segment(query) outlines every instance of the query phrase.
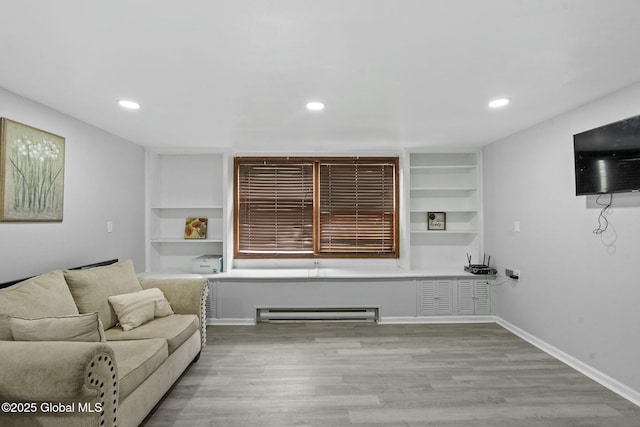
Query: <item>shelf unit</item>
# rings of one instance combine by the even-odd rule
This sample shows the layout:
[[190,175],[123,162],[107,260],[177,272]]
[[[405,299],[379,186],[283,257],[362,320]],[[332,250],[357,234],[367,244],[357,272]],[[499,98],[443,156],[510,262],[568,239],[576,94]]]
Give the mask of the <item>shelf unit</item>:
[[[146,270],[152,272],[174,271],[179,272],[190,272],[192,258],[206,254],[224,254],[223,223],[224,214],[223,201],[223,158],[221,154],[161,154],[147,153],[147,253]],[[206,239],[183,239],[186,217],[204,217],[208,219]]]
[[[442,153],[413,152],[409,154],[409,170],[410,174],[409,193],[409,219],[411,246],[411,268],[426,268],[438,266],[462,266],[466,261],[466,253],[472,254],[473,259],[479,259],[481,243],[480,194],[481,189],[480,176],[480,153],[474,152]],[[427,230],[427,212],[446,212],[446,230]]]

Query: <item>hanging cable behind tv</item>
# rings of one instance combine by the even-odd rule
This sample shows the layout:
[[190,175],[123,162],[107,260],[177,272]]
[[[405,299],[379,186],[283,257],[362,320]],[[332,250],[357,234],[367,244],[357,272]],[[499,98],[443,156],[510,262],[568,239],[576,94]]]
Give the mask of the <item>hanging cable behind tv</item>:
[[608,203],[604,203],[600,202],[600,198],[606,193],[599,194],[595,202],[598,206],[603,206],[598,217],[598,227],[592,231],[595,234],[601,234],[605,232],[609,226],[609,222],[607,218],[608,212],[609,214],[609,209],[612,205],[613,197],[613,193],[608,193],[610,197]]

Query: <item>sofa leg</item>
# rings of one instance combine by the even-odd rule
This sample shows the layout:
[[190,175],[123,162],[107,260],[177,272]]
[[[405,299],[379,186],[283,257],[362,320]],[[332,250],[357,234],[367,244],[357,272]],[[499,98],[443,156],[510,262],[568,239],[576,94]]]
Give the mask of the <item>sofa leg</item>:
[[196,363],[199,359],[201,354],[201,350],[195,357],[192,362],[192,364]]

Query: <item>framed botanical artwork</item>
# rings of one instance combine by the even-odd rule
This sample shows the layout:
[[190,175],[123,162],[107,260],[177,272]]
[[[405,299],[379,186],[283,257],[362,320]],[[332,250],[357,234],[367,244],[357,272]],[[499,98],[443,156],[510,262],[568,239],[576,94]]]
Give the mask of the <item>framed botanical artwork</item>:
[[427,212],[427,230],[446,230],[446,212]]
[[185,224],[184,239],[206,239],[207,235],[207,223],[208,219],[202,217],[198,218],[194,217],[187,217]]
[[63,218],[64,184],[65,138],[42,130],[1,117],[0,127],[0,221],[20,221],[31,222],[40,221],[61,222]]

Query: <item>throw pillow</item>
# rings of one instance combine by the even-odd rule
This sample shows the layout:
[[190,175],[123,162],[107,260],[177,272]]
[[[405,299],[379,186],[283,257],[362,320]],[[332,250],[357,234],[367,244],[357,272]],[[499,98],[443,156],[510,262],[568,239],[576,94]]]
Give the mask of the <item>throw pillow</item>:
[[138,298],[134,292],[130,294],[126,294],[114,296],[110,296],[108,299],[115,311],[121,327],[125,331],[131,330],[153,319],[155,312],[155,303],[152,299]]
[[95,342],[106,342],[103,326],[99,319],[98,312],[93,313],[74,315],[70,316],[48,317],[29,319],[14,317],[9,318],[10,325],[12,334],[15,341],[72,341]]
[[174,314],[174,313],[169,303],[161,289],[157,288],[149,288],[136,292],[108,297],[117,315],[119,310],[114,306],[114,302],[120,307],[127,307],[140,301],[154,301],[154,317],[165,317]]
[[108,301],[108,297],[125,293],[135,292],[142,289],[137,277],[131,260],[126,260],[102,267],[84,270],[64,270],[64,276],[80,313],[91,313],[97,311],[103,324],[106,329],[113,327],[117,323],[118,319]]
[[9,321],[9,317],[15,317],[30,318],[46,316],[58,316],[75,315],[79,313],[61,270],[55,270],[21,282],[0,290],[0,340],[12,340]]
[[165,297],[163,292],[158,288],[151,288],[138,292],[143,298],[152,299],[155,303],[155,308],[154,317],[165,317],[174,314],[173,310],[168,301]]

